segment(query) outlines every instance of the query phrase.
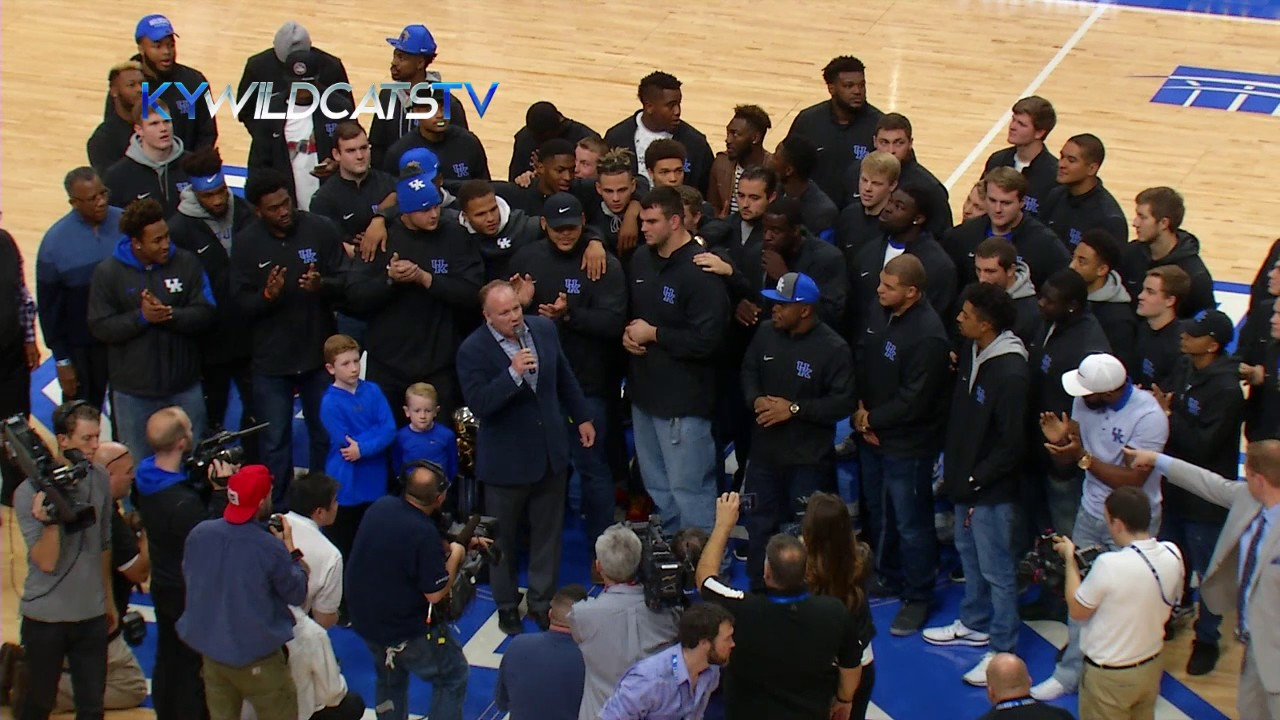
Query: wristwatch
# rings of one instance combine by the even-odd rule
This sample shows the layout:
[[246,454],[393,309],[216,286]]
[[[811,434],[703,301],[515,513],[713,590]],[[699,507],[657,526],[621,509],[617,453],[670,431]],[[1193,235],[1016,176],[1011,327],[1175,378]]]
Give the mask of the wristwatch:
[[798,403],[792,402],[789,407],[789,410],[792,415],[796,415],[800,411],[800,407]]
[[303,552],[300,549],[296,548],[291,551],[290,556],[293,561],[298,561],[302,560],[304,556]]
[[1083,470],[1088,470],[1091,466],[1093,462],[1093,456],[1086,451],[1078,461],[1077,466]]

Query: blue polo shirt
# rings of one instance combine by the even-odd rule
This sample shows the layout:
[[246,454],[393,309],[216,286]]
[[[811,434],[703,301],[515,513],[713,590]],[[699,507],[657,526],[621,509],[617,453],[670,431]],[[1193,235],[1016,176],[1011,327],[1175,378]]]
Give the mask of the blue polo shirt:
[[553,629],[547,632],[521,635],[513,638],[503,654],[495,690],[495,703],[500,710],[510,713],[512,720],[522,720],[536,718],[543,720],[577,720],[585,682],[585,661],[571,634]]
[[[399,496],[385,496],[372,503],[362,520],[346,565],[344,591],[352,626],[364,640],[389,647],[426,634],[429,603],[424,595],[442,590],[448,582],[445,547],[431,518]],[[444,625],[442,618],[436,620],[436,625]]]
[[[1079,424],[1082,443],[1085,450],[1097,460],[1114,465],[1124,465],[1123,450],[1125,446],[1159,452],[1163,450],[1169,434],[1168,418],[1152,394],[1129,383],[1124,395],[1117,401],[1098,410],[1090,409],[1081,397],[1074,400],[1071,416]],[[1104,502],[1113,489],[1086,470],[1083,489],[1082,506],[1094,518],[1104,518]],[[1147,495],[1154,515],[1161,510],[1161,472],[1153,468],[1141,487]]]

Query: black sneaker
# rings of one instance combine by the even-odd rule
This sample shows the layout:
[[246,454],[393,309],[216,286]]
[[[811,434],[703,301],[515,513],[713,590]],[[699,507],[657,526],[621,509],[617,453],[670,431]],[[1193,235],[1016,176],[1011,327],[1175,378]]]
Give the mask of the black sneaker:
[[892,622],[890,630],[891,635],[899,637],[910,636],[920,631],[926,622],[928,615],[928,601],[904,601],[900,609]]
[[1219,650],[1218,645],[1193,641],[1191,653],[1187,663],[1186,670],[1187,674],[1193,676],[1201,676],[1210,673],[1214,668],[1219,657]]
[[871,584],[868,590],[871,597],[878,598],[896,598],[900,596],[901,592],[901,588],[892,587],[884,582],[882,578],[876,577]]
[[523,627],[519,613],[517,608],[498,609],[498,622],[500,630],[505,634],[509,636],[517,635],[522,633]]
[[962,566],[956,566],[950,571],[949,578],[953,583],[965,583],[965,574]]

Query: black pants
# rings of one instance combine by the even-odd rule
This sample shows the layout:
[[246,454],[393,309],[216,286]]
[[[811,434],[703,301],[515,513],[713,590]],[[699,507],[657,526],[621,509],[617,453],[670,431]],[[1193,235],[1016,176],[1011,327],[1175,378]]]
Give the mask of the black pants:
[[28,673],[28,690],[17,720],[47,720],[55,706],[58,686],[61,678],[65,658],[70,673],[76,710],[76,720],[103,720],[107,667],[107,623],[104,615],[92,619],[78,622],[46,623],[23,617],[21,627],[21,637]]
[[202,657],[182,641],[176,630],[176,623],[180,614],[157,598],[156,617],[157,643],[151,693],[157,720],[208,720],[209,716],[206,704],[202,674]]
[[484,489],[486,512],[498,520],[498,543],[502,552],[502,561],[491,570],[491,586],[495,602],[500,610],[515,608],[519,603],[517,575],[520,553],[521,529],[527,519],[529,529],[528,606],[531,615],[549,610],[552,597],[557,589],[561,555],[567,475],[547,468],[542,478],[533,484],[512,486],[486,485]]
[[231,385],[234,381],[242,405],[241,428],[253,425],[251,359],[246,357],[219,363],[205,363],[202,368],[202,384],[206,407],[207,425],[210,435],[224,429],[229,402]]
[[871,699],[875,681],[875,665],[873,661],[863,667],[859,686],[854,694],[850,716],[850,720],[865,720]]
[[[30,372],[27,366],[22,344],[16,342],[11,349],[0,351],[0,421],[19,414],[26,416],[30,414]],[[17,486],[25,478],[6,453],[0,451],[0,505],[11,506],[13,493]]]
[[75,398],[64,398],[64,402],[74,399],[84,400],[94,407],[101,409],[106,395],[108,384],[107,350],[105,345],[98,343],[85,346],[75,346],[70,349],[70,358],[75,371],[78,387]]
[[365,715],[365,703],[362,697],[357,693],[349,691],[339,705],[324,708],[311,715],[310,720],[359,720]]
[[339,551],[345,563],[348,559],[353,545],[356,533],[364,515],[372,503],[339,506],[334,522],[323,530],[324,533]]

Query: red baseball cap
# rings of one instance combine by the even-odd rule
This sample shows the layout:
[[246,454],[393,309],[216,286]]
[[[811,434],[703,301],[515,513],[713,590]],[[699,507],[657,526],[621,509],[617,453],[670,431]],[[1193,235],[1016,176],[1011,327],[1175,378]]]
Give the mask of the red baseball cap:
[[272,493],[272,478],[268,469],[262,465],[250,465],[244,467],[229,479],[227,489],[228,502],[223,516],[226,521],[233,524],[244,524],[254,519],[263,500]]

